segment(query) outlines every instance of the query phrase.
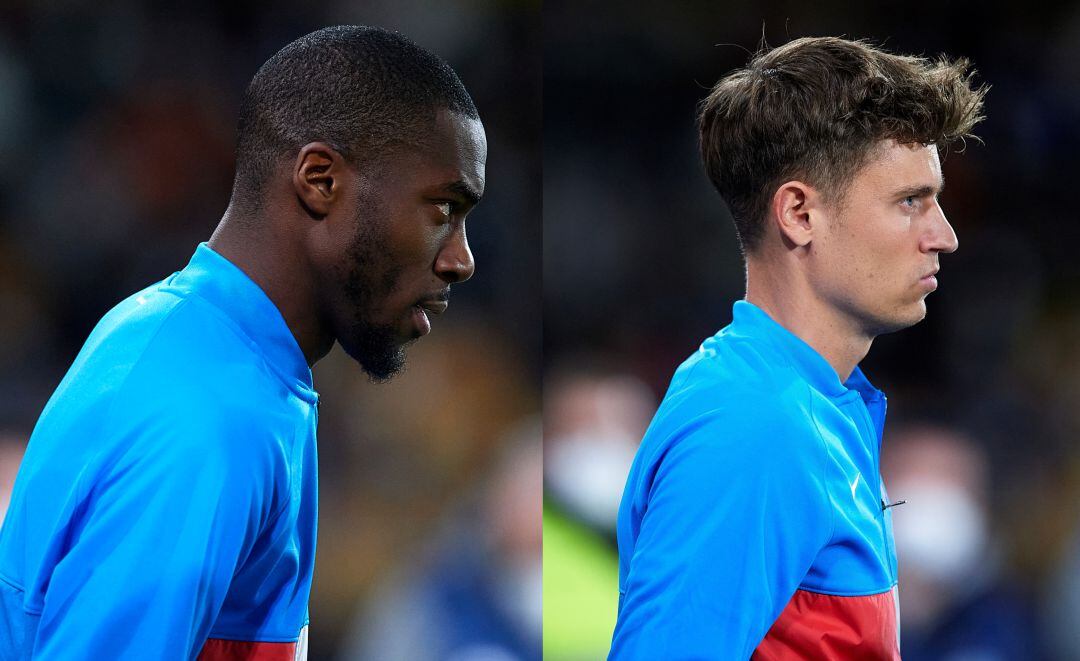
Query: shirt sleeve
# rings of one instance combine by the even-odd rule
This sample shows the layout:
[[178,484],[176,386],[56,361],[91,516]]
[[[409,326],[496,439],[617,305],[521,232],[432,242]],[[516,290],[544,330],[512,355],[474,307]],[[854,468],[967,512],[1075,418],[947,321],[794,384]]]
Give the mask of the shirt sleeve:
[[708,414],[680,430],[652,471],[639,490],[648,494],[624,586],[610,659],[723,660],[748,659],[799,586],[817,554],[831,536],[832,517],[823,481],[825,449],[817,436],[792,424],[781,424],[765,412],[744,411]]
[[205,414],[189,411],[190,417],[177,413],[143,424],[95,476],[71,532],[70,547],[55,567],[48,585],[34,643],[35,660],[95,658],[192,659],[200,651],[222,605],[235,572],[273,511],[268,464],[258,452],[256,439],[236,421],[206,419]]

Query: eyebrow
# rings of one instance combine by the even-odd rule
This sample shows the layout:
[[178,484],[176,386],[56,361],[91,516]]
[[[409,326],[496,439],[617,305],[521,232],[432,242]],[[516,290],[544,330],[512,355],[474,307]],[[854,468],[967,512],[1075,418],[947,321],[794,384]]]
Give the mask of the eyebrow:
[[478,204],[482,198],[481,194],[463,180],[459,180],[445,185],[446,190],[459,195],[472,205]]
[[919,185],[898,190],[894,193],[894,197],[898,198],[909,197],[928,197],[934,195],[939,195],[945,190],[945,180],[941,179],[937,187],[928,185]]

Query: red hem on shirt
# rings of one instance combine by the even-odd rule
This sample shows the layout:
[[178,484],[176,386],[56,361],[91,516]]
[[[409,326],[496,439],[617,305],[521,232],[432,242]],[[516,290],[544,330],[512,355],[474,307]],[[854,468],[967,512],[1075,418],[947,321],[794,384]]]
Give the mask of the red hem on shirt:
[[294,661],[296,650],[296,642],[289,642],[285,643],[275,642],[242,641],[218,639],[208,639],[198,657],[198,661]]

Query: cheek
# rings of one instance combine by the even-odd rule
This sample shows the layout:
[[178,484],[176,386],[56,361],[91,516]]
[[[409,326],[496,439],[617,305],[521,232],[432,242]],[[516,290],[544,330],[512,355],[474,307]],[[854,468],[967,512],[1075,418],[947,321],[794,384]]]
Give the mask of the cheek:
[[892,279],[899,275],[898,269],[908,257],[906,234],[902,232],[902,220],[889,217],[867,217],[861,227],[851,232],[846,238],[846,248],[851,256],[851,260],[864,277],[880,283]]
[[429,214],[419,212],[403,222],[397,223],[390,237],[389,248],[392,252],[392,258],[397,265],[408,268],[431,264],[450,226],[438,224],[431,219]]

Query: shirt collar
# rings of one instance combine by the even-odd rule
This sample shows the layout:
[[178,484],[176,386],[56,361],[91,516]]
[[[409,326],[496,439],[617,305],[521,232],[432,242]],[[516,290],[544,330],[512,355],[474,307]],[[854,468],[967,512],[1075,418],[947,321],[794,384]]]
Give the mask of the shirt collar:
[[767,341],[785,355],[794,369],[816,389],[829,397],[837,397],[851,391],[857,391],[864,401],[880,398],[884,395],[870,383],[857,365],[844,384],[840,380],[838,375],[829,362],[807,343],[772,319],[764,310],[745,300],[739,300],[733,304],[733,321],[730,327],[736,334]]
[[240,269],[205,243],[199,244],[188,265],[173,278],[171,285],[196,294],[221,310],[258,349],[272,369],[277,372],[286,383],[302,394],[314,394],[311,370],[296,340],[277,307],[260,287]]

